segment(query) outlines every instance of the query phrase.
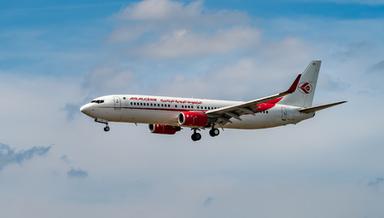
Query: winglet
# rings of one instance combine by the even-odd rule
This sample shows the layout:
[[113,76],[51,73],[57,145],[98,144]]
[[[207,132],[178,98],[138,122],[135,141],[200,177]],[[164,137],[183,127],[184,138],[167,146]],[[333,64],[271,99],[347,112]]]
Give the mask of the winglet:
[[289,94],[295,92],[296,89],[300,80],[301,76],[301,74],[299,74],[296,78],[295,80],[290,87],[285,93]]

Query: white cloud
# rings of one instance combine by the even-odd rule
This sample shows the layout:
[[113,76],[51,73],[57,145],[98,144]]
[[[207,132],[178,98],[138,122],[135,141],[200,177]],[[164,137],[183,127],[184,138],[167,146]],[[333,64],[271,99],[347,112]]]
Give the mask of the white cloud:
[[149,0],[128,5],[124,10],[117,15],[117,27],[108,38],[108,42],[112,44],[116,43],[122,47],[125,51],[124,53],[136,57],[141,55],[144,58],[179,58],[205,56],[213,54],[224,54],[252,47],[258,44],[260,38],[260,34],[259,30],[249,23],[249,17],[244,14],[238,12],[224,11],[204,11],[201,1],[195,1],[185,4],[176,1],[168,0],[157,1]]
[[[364,178],[367,169],[379,177],[382,148],[373,146],[382,125],[375,115],[357,116],[353,105],[318,114],[315,119],[298,125],[274,129],[253,131],[225,130],[220,137],[211,138],[204,132],[202,141],[198,144],[190,142],[188,129],[174,136],[160,136],[149,133],[145,125],[111,124],[112,132],[104,133],[101,126],[84,116],[80,116],[68,123],[61,108],[65,103],[74,99],[82,99],[86,91],[75,91],[84,88],[80,81],[60,82],[53,78],[41,81],[15,76],[1,80],[1,92],[14,99],[12,110],[22,122],[14,122],[14,117],[7,116],[9,108],[2,108],[2,121],[10,130],[3,130],[2,136],[20,144],[49,142],[56,145],[54,151],[46,161],[35,163],[27,168],[4,170],[0,175],[2,183],[0,205],[10,204],[15,206],[3,211],[6,217],[25,217],[25,213],[20,213],[16,205],[26,204],[29,214],[37,214],[40,208],[48,208],[44,214],[49,217],[59,212],[65,215],[75,217],[90,214],[94,217],[102,217],[113,211],[115,217],[137,216],[146,217],[167,217],[171,216],[206,217],[243,214],[247,217],[254,217],[255,201],[258,206],[256,216],[275,216],[288,215],[298,217],[308,217],[315,211],[328,217],[346,217],[350,206],[354,213],[365,213],[367,207],[361,203],[364,198],[377,198],[366,185],[360,186],[357,179]],[[262,63],[256,63],[251,60],[241,60],[231,68],[225,66],[224,73],[211,76],[222,81],[230,81],[234,84],[244,84],[255,69],[262,68]],[[61,160],[62,154],[66,154],[79,165],[93,173],[85,179],[67,179],[68,164]],[[25,97],[39,107],[30,107],[27,115],[24,111]],[[354,178],[347,181],[344,176],[326,177],[341,171]],[[298,213],[290,208],[305,204],[307,209]],[[253,93],[268,85],[261,83],[248,91]],[[369,208],[381,213],[380,203],[373,203]],[[219,88],[207,83],[203,87],[209,92]],[[339,209],[333,207],[338,201],[350,202]],[[369,161],[361,163],[361,156],[365,151]],[[361,123],[370,122],[370,129],[353,123]],[[49,94],[54,88],[60,96]],[[227,210],[236,204],[238,209]],[[235,70],[242,74],[230,74]],[[363,96],[365,102],[372,102]],[[292,136],[300,135],[300,140]],[[207,198],[215,199],[208,203]],[[374,126],[377,132],[371,131]],[[275,211],[276,206],[282,209]],[[358,129],[359,134],[353,134]],[[24,137],[19,137],[21,131]],[[332,128],[328,128],[332,121]]]
[[[201,5],[190,10],[189,4],[163,1],[163,8],[159,11],[142,8],[133,13],[142,2],[128,6],[131,10],[118,28],[127,28],[123,32],[142,24],[143,28],[129,36],[122,36],[118,42],[111,40],[112,48],[106,48],[109,59],[99,63],[83,77],[47,77],[1,74],[0,79],[0,98],[6,106],[0,108],[0,118],[3,124],[1,140],[9,144],[55,144],[47,159],[30,162],[24,168],[6,167],[0,173],[0,208],[4,217],[24,217],[28,215],[78,217],[106,217],[112,214],[116,217],[249,217],[311,217],[315,213],[323,217],[379,217],[383,214],[382,195],[367,187],[367,179],[382,178],[382,124],[380,98],[376,96],[358,93],[363,81],[368,84],[374,80],[359,77],[376,61],[367,61],[374,55],[366,51],[348,53],[348,61],[342,61],[331,55],[343,50],[331,43],[339,44],[345,41],[326,38],[330,32],[344,38],[336,29],[346,27],[338,23],[323,22],[316,30],[306,23],[301,29],[302,21],[294,21],[297,34],[286,33],[260,38],[260,30],[249,23],[242,13],[203,11]],[[101,126],[80,113],[76,108],[90,98],[111,93],[129,93],[134,86],[137,93],[150,90],[152,94],[159,94],[240,99],[246,100],[285,89],[297,73],[303,70],[312,58],[324,59],[315,102],[348,99],[347,104],[317,114],[315,118],[294,126],[254,131],[224,130],[219,137],[210,138],[204,130],[202,142],[194,143],[189,140],[190,132],[187,128],[173,136],[162,136],[149,133],[146,125],[121,124],[111,123],[112,132],[104,133]],[[67,179],[67,172],[72,169],[93,172],[85,179]],[[174,49],[169,53],[158,53],[145,50],[150,46]],[[308,29],[326,39],[327,43],[304,34]],[[338,87],[338,80],[351,85],[347,88],[329,90],[329,87]],[[137,51],[147,51],[146,55],[156,60],[143,61]],[[67,111],[72,111],[73,119],[69,122],[64,109],[68,104]],[[370,105],[368,114],[361,111],[361,104]],[[151,84],[150,88],[142,87],[140,78]],[[170,8],[177,10],[175,14],[163,14]],[[187,58],[183,61],[171,59],[178,55]],[[129,54],[121,53],[120,46],[124,49],[130,48]],[[381,179],[372,182],[382,188]],[[364,24],[356,28],[360,31],[368,26]],[[268,27],[281,30],[280,26],[272,25]],[[20,212],[20,204],[26,209]]]
[[[190,96],[206,98],[225,98],[241,100],[248,100],[264,96],[276,92],[285,90],[291,83],[298,73],[302,72],[312,58],[311,54],[313,51],[308,44],[299,39],[293,38],[286,38],[281,41],[266,43],[261,45],[246,56],[238,56],[230,60],[222,61],[218,66],[214,66],[200,74],[181,72],[175,75],[169,85],[156,91],[166,95],[173,95]],[[242,84],[240,87],[236,84]]]
[[88,94],[94,97],[98,94],[107,92],[111,92],[124,89],[134,84],[134,74],[130,70],[125,68],[121,68],[114,66],[106,65],[108,66],[100,66],[95,68],[85,75],[83,82],[83,89],[87,90]]
[[175,30],[169,34],[163,36],[159,41],[149,44],[138,49],[139,54],[141,54],[145,57],[166,58],[173,58],[204,55],[215,54],[226,54],[230,52],[233,52],[239,49],[244,49],[258,45],[260,34],[258,30],[248,27],[238,27],[233,29],[220,30],[212,34],[198,34],[194,33],[190,30],[180,29]]
[[163,20],[176,19],[182,17],[193,17],[197,15],[201,12],[201,1],[193,1],[188,4],[184,4],[180,2],[172,0],[145,0],[137,3],[133,4],[126,8],[121,12],[119,16],[121,19],[142,20]]

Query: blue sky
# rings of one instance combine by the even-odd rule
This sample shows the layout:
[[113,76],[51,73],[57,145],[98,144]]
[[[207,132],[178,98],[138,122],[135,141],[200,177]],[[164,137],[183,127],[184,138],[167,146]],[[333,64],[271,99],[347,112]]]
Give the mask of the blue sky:
[[[0,1],[0,94],[5,106],[1,107],[0,118],[3,123],[0,136],[0,208],[4,217],[64,217],[105,216],[124,217],[293,217],[377,218],[383,216],[384,183],[382,122],[384,67],[384,6],[383,1],[331,1],[297,1],[283,0],[271,2],[247,1],[184,1],[158,0],[136,1]],[[150,134],[146,125],[112,124],[110,133],[105,134],[100,126],[81,114],[78,107],[96,96],[117,93],[132,93],[248,100],[281,91],[313,59],[323,60],[315,100],[316,104],[348,99],[347,104],[318,113],[314,119],[293,126],[264,130],[247,131],[227,130],[214,139],[203,133],[203,140],[197,144],[191,142],[189,130],[170,137]]]
[[[100,1],[16,1],[2,3],[0,24],[3,29],[1,50],[4,54],[0,62],[3,69],[10,69],[15,70],[15,65],[22,69],[17,73],[52,74],[75,74],[84,73],[101,59],[105,58],[103,54],[93,55],[97,53],[105,53],[105,42],[112,29],[118,25],[113,17],[125,7],[138,1],[110,1],[106,2]],[[258,26],[269,25],[269,20],[286,19],[292,19],[309,20],[308,25],[314,19],[334,22],[342,20],[381,19],[384,13],[384,6],[380,4],[364,4],[364,2],[332,2],[310,1],[306,2],[294,1],[284,1],[266,2],[244,1],[240,3],[236,1],[213,1],[204,1],[204,10],[208,12],[218,10],[234,11],[246,14],[251,19],[251,23]],[[57,55],[70,54],[74,53],[86,59],[80,63],[72,59],[58,59]],[[273,28],[264,28],[267,37],[280,37],[288,32],[281,32],[277,34],[268,31],[277,31]],[[50,56],[52,53],[55,60],[45,63],[41,59],[46,59],[45,55]],[[25,64],[29,68],[31,64],[36,65],[36,70],[32,72],[24,68]],[[310,34],[312,33],[296,33],[297,35]],[[61,66],[65,65],[65,70]],[[188,4],[187,0],[184,4]]]

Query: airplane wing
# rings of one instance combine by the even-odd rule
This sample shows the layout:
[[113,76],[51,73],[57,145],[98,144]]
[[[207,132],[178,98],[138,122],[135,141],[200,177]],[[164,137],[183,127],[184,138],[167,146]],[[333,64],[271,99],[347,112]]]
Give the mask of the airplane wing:
[[240,120],[241,120],[240,116],[243,115],[248,114],[252,114],[256,113],[258,108],[258,104],[264,103],[272,100],[280,98],[284,96],[292,93],[295,92],[301,77],[301,74],[299,74],[294,81],[288,90],[285,91],[277,94],[261,98],[238,104],[207,111],[206,114],[211,118],[216,119],[215,122],[221,125],[223,125],[228,122],[231,122],[230,119],[233,118]]

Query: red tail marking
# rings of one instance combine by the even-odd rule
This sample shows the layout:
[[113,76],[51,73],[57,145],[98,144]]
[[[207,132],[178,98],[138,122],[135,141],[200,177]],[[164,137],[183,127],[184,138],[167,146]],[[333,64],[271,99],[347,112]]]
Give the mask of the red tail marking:
[[309,82],[305,82],[300,85],[300,90],[306,94],[309,94],[312,90],[312,86]]
[[295,92],[296,89],[300,80],[301,76],[301,74],[299,74],[296,78],[295,80],[290,87],[286,92],[288,93],[292,93]]

